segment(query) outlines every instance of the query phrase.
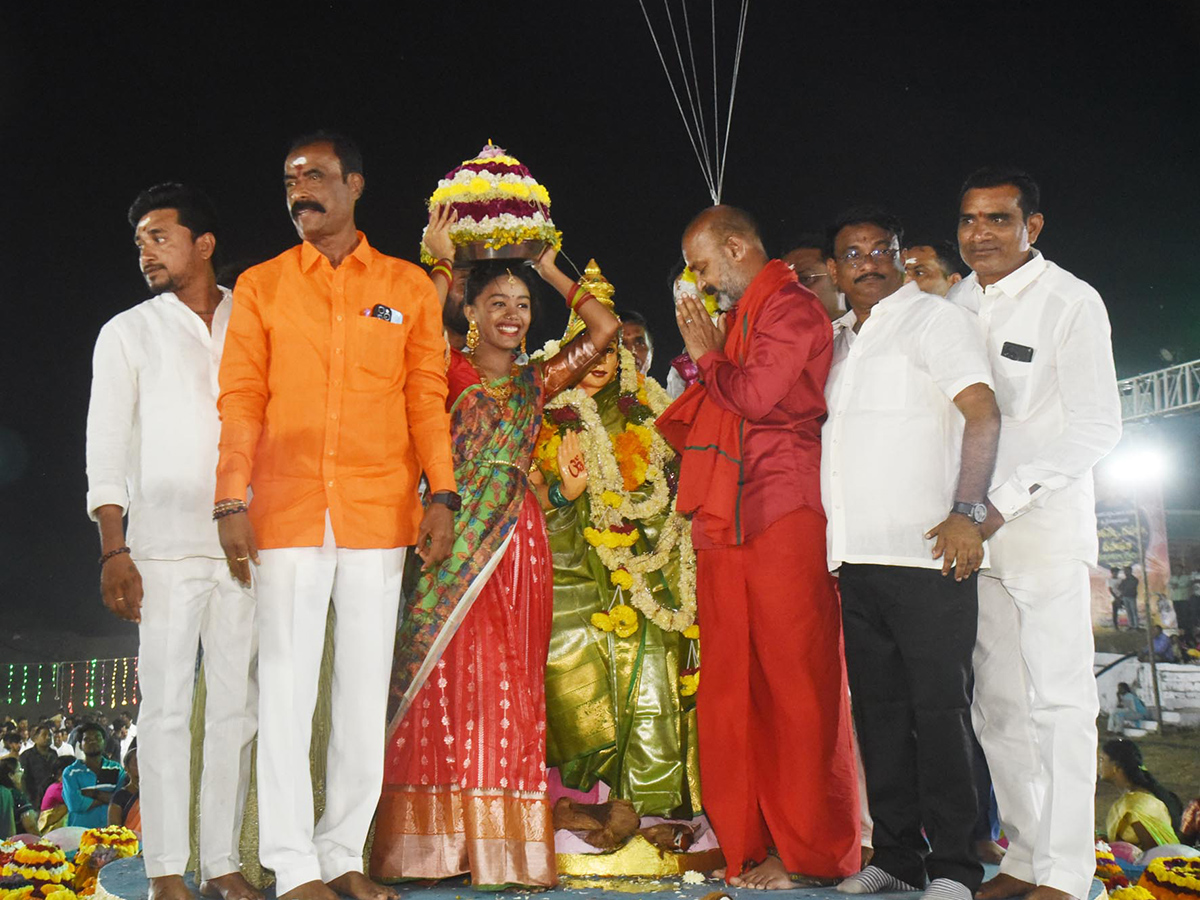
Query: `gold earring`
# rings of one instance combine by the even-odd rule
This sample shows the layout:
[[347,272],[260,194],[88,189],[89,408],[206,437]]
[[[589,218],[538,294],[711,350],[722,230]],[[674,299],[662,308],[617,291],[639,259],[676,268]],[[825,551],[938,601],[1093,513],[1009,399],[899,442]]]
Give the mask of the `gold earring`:
[[466,338],[466,346],[473,351],[476,349],[480,341],[480,333],[477,324],[475,320],[470,320],[469,327]]
[[522,355],[527,355],[526,342],[526,336],[523,335],[521,341],[520,347],[520,351]]

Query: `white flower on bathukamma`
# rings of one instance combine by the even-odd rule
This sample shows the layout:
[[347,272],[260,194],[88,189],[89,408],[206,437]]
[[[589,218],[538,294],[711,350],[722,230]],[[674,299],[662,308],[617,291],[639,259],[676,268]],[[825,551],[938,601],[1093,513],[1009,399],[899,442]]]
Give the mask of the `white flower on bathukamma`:
[[[610,435],[605,427],[594,399],[578,388],[565,391],[546,403],[543,428],[535,453],[535,462],[546,472],[556,471],[558,450],[564,429],[578,433],[588,476],[587,487],[590,503],[590,527],[583,533],[613,577],[613,581],[629,598],[629,604],[665,631],[682,632],[694,623],[696,614],[695,578],[696,566],[689,522],[676,511],[666,467],[674,460],[674,451],[652,424],[671,402],[669,396],[655,381],[639,375],[631,352],[620,348],[620,383],[617,403],[626,420],[623,431]],[[659,604],[647,582],[647,577],[664,569],[676,549],[679,556],[678,610]],[[637,553],[637,523],[666,512],[667,517],[651,552]],[[547,346],[543,352],[549,358],[559,348]],[[635,499],[634,491],[644,492],[644,499]]]

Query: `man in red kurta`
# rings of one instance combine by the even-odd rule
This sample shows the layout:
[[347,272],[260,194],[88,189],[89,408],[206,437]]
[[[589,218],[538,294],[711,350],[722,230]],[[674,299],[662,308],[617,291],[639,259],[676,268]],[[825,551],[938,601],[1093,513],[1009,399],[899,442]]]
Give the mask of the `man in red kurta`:
[[678,509],[692,514],[699,612],[704,631],[703,672],[698,697],[700,765],[705,807],[726,857],[728,882],[740,887],[791,888],[790,872],[823,880],[847,876],[859,868],[859,808],[838,600],[825,559],[825,521],[820,494],[820,432],[826,413],[824,387],[832,356],[832,328],[823,307],[784,263],[767,258],[755,222],[743,211],[718,205],[702,212],[685,231],[682,251],[700,286],[715,290],[723,314],[714,326],[701,303],[687,296],[677,306],[677,320],[689,354],[697,362],[701,377],[657,421],[661,431],[682,454]]

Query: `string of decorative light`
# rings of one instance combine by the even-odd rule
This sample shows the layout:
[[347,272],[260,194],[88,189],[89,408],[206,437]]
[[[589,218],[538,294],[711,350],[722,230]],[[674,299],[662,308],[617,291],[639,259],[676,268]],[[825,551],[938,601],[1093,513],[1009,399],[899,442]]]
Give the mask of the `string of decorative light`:
[[138,657],[115,658],[38,663],[10,663],[0,668],[0,704],[10,707],[40,705],[47,700],[74,713],[75,708],[115,708],[138,705]]

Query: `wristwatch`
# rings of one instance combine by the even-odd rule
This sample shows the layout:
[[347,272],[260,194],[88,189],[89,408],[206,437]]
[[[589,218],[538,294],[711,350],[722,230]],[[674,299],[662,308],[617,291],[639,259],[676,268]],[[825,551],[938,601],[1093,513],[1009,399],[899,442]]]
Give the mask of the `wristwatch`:
[[981,524],[987,519],[987,506],[983,503],[974,503],[963,501],[954,501],[951,512],[963,515],[969,518],[977,524]]
[[440,503],[446,506],[450,511],[455,512],[460,511],[462,504],[462,500],[460,495],[452,491],[440,491],[431,494],[429,498],[430,503]]

